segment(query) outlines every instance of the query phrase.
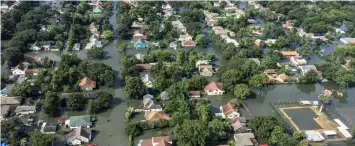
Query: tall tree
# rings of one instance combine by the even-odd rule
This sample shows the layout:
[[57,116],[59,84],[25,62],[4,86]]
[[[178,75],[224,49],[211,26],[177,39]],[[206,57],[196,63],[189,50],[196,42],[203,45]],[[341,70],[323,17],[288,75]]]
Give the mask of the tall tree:
[[66,102],[68,110],[81,110],[83,107],[85,103],[85,101],[84,97],[82,93],[72,93],[70,94],[69,94],[66,100]]
[[139,77],[133,77],[127,76],[125,79],[126,84],[124,90],[124,92],[127,98],[132,99],[141,99],[145,93],[145,87],[143,83]]
[[237,98],[241,99],[245,99],[247,97],[251,95],[251,92],[248,86],[249,85],[243,84],[238,84],[235,86],[234,93],[234,94]]
[[174,127],[173,132],[177,139],[177,144],[180,145],[205,145],[206,143],[205,138],[206,140],[206,134],[207,132],[204,125],[199,121],[197,120],[186,120],[180,125],[176,125],[178,126]]
[[31,132],[30,135],[29,142],[30,140],[30,145],[37,146],[48,146],[52,145],[53,140],[54,142],[54,137],[52,135],[44,134],[38,131],[33,131],[35,132]]
[[268,84],[268,76],[266,74],[262,73],[261,74],[257,74],[252,76],[252,77],[249,81],[249,85],[255,88],[259,88],[264,86]]
[[56,111],[57,111],[59,104],[60,99],[56,94],[49,91],[50,92],[46,92],[45,97],[43,108],[45,113],[49,115],[54,116]]
[[212,117],[211,110],[212,106],[211,105],[208,101],[204,100],[200,100],[197,104],[196,106],[196,110],[199,118],[200,120],[206,122],[210,121]]
[[228,70],[224,73],[223,74],[221,78],[221,80],[223,84],[223,88],[227,91],[233,91],[234,88],[236,84],[241,83],[243,82],[245,78],[243,72],[240,71],[236,69],[232,69]]

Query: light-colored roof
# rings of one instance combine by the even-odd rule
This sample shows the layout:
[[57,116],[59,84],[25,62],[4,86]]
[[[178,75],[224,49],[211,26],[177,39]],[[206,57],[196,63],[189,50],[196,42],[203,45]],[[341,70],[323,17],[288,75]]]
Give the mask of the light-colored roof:
[[145,74],[141,79],[143,83],[152,82],[153,80],[153,79],[149,74]]
[[153,65],[151,64],[136,64],[137,67],[143,70],[151,70]]
[[1,111],[1,116],[3,116],[7,114],[8,114],[8,113],[10,106],[8,105],[1,105],[1,109],[0,113]]
[[213,91],[219,89],[219,90],[223,90],[223,83],[219,82],[210,82],[209,84],[205,86],[204,91]]
[[252,140],[250,139],[255,139],[255,137],[253,133],[240,133],[238,134],[234,134],[234,137],[236,141],[237,146],[254,146],[254,144]]
[[22,99],[21,97],[13,97],[1,96],[1,103],[0,101],[1,105],[16,105],[21,103]]
[[306,138],[307,140],[317,142],[325,140],[325,139],[319,132],[313,131],[307,131],[305,132],[306,134]]
[[162,119],[169,120],[170,118],[168,114],[165,114],[161,112],[153,111],[149,111],[151,112],[146,112],[145,114],[146,120],[153,121],[159,120]]
[[326,136],[337,135],[336,131],[332,130],[326,130],[328,131],[323,131]]
[[346,138],[348,139],[352,139],[353,137],[349,131],[345,129],[344,129],[341,127],[337,127],[337,128],[342,135]]
[[70,120],[69,125],[69,126],[73,127],[86,126],[91,126],[92,124],[90,120],[91,120],[91,116],[89,115],[85,115],[81,116],[71,116],[69,120]]
[[334,119],[335,122],[342,128],[348,130],[349,128],[339,119]]
[[299,56],[299,53],[295,51],[280,51],[281,54],[285,56]]
[[86,77],[82,79],[79,85],[79,86],[83,87],[81,86],[88,85],[93,88],[96,88],[96,82],[92,80],[91,80],[87,77]]
[[14,112],[16,113],[30,111],[36,111],[36,107],[34,106],[17,106]]
[[66,140],[68,141],[72,141],[76,139],[80,136],[87,138],[90,140],[92,132],[90,128],[86,128],[81,127],[77,128],[76,128],[68,134],[66,136]]

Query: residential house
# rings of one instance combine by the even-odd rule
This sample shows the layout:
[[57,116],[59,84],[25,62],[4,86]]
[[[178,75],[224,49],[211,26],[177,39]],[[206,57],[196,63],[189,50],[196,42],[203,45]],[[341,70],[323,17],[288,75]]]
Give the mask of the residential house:
[[80,43],[75,43],[73,49],[73,50],[78,51],[80,50]]
[[232,104],[228,102],[228,103],[222,106],[220,106],[220,111],[223,115],[224,118],[232,119],[233,118],[238,117],[241,115],[237,112],[239,111],[234,107],[236,106]]
[[79,84],[79,86],[80,86],[82,90],[84,90],[88,91],[89,90],[94,90],[92,89],[96,88],[96,82],[92,80],[91,81],[88,77],[84,77],[86,78],[83,78]]
[[171,21],[171,24],[174,25],[172,26],[176,28],[181,32],[186,32],[186,27],[179,21],[181,20],[176,20],[178,21]]
[[290,58],[291,63],[295,66],[304,65],[308,64],[307,63],[307,60],[299,56],[294,56]]
[[21,97],[12,97],[4,96],[0,96],[1,101],[0,104],[3,105],[17,105],[21,104],[23,98]]
[[220,7],[220,6],[219,2],[213,2],[213,6],[216,7]]
[[297,28],[298,33],[300,37],[302,37],[313,38],[314,36],[314,34],[312,33],[307,33],[301,28]]
[[44,122],[41,127],[41,133],[48,134],[55,134],[57,129],[57,124],[52,124],[45,122]]
[[133,21],[131,27],[134,28],[140,28],[144,27],[144,24],[140,22],[136,21]]
[[[37,41],[33,44],[32,43],[29,49],[29,50],[36,51],[40,51],[42,48],[38,46]],[[29,45],[30,45],[30,44],[29,43]]]
[[257,35],[262,35],[264,33],[264,29],[259,27],[260,28],[257,28],[251,32],[254,34]]
[[166,120],[170,120],[170,119],[169,115],[161,112],[155,111],[150,111],[145,113],[145,117],[147,121],[153,121]]
[[97,36],[96,36],[93,34],[92,36],[91,34],[90,41],[86,46],[85,49],[92,49],[93,47],[102,48],[103,46],[102,41],[98,40]]
[[268,39],[264,41],[268,46],[271,46],[275,44],[277,39]]
[[189,97],[192,98],[200,98],[201,96],[201,92],[199,91],[189,91]]
[[269,81],[269,83],[285,83],[287,80],[287,75],[285,74],[275,74],[271,75],[268,75]]
[[169,47],[174,49],[175,51],[177,47],[177,46],[176,42],[171,42],[169,45]]
[[146,38],[148,37],[144,34],[137,31],[136,30],[133,36],[133,39],[136,40],[140,40],[140,41],[148,39]]
[[228,34],[224,29],[223,27],[219,26],[216,26],[212,27],[212,29],[215,34],[222,35],[228,35]]
[[235,36],[235,33],[232,31],[228,29],[225,29],[226,33],[227,31],[228,36],[233,37]]
[[70,127],[70,129],[78,128],[83,127],[90,128],[92,125],[91,120],[91,116],[89,115],[85,115],[81,116],[71,116],[69,119],[65,121],[65,125]]
[[225,34],[219,36],[224,40],[230,39],[231,38],[227,35],[223,35]]
[[167,92],[165,91],[164,91],[160,93],[160,99],[163,100],[168,100],[169,98],[169,96]]
[[182,47],[195,47],[197,43],[195,41],[189,40],[185,40],[187,41],[182,41],[181,43]]
[[293,22],[291,20],[287,20],[285,24],[283,24],[283,27],[288,29],[292,29],[293,27]]
[[197,68],[201,65],[208,65],[209,63],[209,61],[207,60],[198,60],[196,63],[196,68]]
[[231,119],[230,118],[229,123],[231,124],[231,128],[232,127],[234,132],[237,133],[244,133],[250,131],[246,126],[247,126],[246,123],[246,118],[244,117],[236,117]]
[[238,134],[234,134],[234,139],[236,143],[237,146],[253,146],[258,145],[258,144],[253,133],[240,133]]
[[163,136],[159,137],[152,137],[151,139],[147,139],[141,140],[139,141],[138,146],[172,146],[172,138],[169,136]]
[[245,14],[244,10],[240,9],[236,9],[235,12],[236,18],[238,19],[242,17],[243,16],[245,16]]
[[247,19],[247,23],[253,24],[257,24],[258,22],[254,19]]
[[136,54],[135,56],[138,60],[143,61],[144,59],[144,57],[145,55],[141,53]]
[[19,63],[17,66],[13,67],[11,67],[11,71],[13,75],[25,75],[27,70],[28,70],[28,66],[22,63]]
[[66,135],[65,139],[67,144],[70,145],[80,145],[84,143],[89,143],[91,139],[92,134],[92,130],[89,128],[79,127],[77,128],[76,128],[70,132],[70,133]]
[[225,91],[223,89],[223,83],[219,82],[210,82],[209,84],[204,87],[204,90],[207,95],[223,95]]
[[149,88],[152,88],[153,86],[153,79],[149,74],[145,74],[141,79],[145,86]]
[[1,112],[0,110],[1,114],[0,121],[4,120],[8,115],[9,113],[10,105],[1,105]]
[[17,106],[14,112],[15,113],[17,114],[15,115],[25,115],[32,114],[36,112],[36,106]]
[[199,74],[202,76],[212,76],[213,74],[213,69],[212,65],[200,65],[198,66]]
[[219,20],[215,17],[206,17],[205,20],[208,26],[214,26],[218,21]]
[[347,33],[345,31],[339,28],[335,28],[335,32],[338,33],[343,34]]
[[262,40],[258,39],[254,41],[254,45],[257,47],[260,47],[261,43],[261,41]]
[[355,38],[342,38],[339,40],[345,44],[355,44]]
[[151,64],[136,64],[136,67],[141,70],[145,71],[149,71],[152,70],[152,66],[154,65]]
[[142,107],[143,111],[162,111],[162,107],[158,104],[155,103],[154,98],[152,95],[148,94],[144,96],[143,97],[143,102]]
[[136,49],[147,49],[147,45],[142,41],[140,40],[138,41],[134,44]]
[[280,51],[281,54],[286,57],[290,58],[295,56],[299,56],[299,53],[295,51]]
[[312,39],[318,39],[324,41],[328,41],[328,38],[325,36],[313,36]]
[[188,34],[183,34],[182,36],[181,34],[178,40],[181,41],[191,41],[192,40],[192,36],[191,36]]
[[89,26],[89,29],[91,33],[92,34],[96,34],[94,35],[99,34],[98,27],[95,23],[94,21],[93,24],[92,22]]
[[304,75],[311,70],[313,70],[320,74],[321,74],[314,65],[305,65],[303,66],[298,66],[297,68],[301,71],[302,75]]
[[102,11],[102,7],[98,2],[95,6],[94,4],[93,11],[95,13],[101,13]]
[[167,12],[171,12],[175,10],[167,3],[166,3],[162,5],[162,9]]
[[228,43],[230,43],[234,44],[235,47],[238,47],[239,45],[239,44],[236,40],[228,38],[229,39],[226,39],[227,44]]

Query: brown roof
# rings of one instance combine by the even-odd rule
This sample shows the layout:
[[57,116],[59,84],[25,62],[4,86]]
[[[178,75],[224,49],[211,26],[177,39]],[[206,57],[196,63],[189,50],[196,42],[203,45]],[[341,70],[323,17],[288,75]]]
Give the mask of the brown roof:
[[81,87],[85,85],[88,85],[92,87],[92,88],[96,88],[96,82],[92,80],[91,80],[87,77],[86,77],[82,79],[79,85]]
[[280,51],[280,53],[284,56],[299,56],[299,53],[295,51]]
[[200,91],[189,91],[189,95],[196,96],[198,95],[199,97],[201,95]]
[[170,118],[168,114],[165,114],[161,112],[151,111],[150,112],[146,112],[146,116],[145,114],[146,120],[153,121],[159,120],[162,119],[169,120]]
[[21,103],[22,99],[21,97],[13,97],[1,96],[1,103],[0,101],[1,105],[17,105]]
[[172,141],[172,138],[169,136],[162,136],[160,137],[152,137],[151,139],[147,139],[141,140],[140,145],[143,146],[171,146],[172,144],[171,145]]
[[24,71],[27,67],[27,66],[21,63],[16,66],[11,68],[12,69],[18,69]]
[[154,65],[151,64],[136,64],[136,67],[140,68],[138,69],[147,70],[152,70],[152,66]]
[[285,74],[281,74],[277,76],[279,77],[277,78],[279,78],[284,81],[288,80],[287,79],[287,75]]
[[145,139],[140,142],[141,146],[153,146],[152,139]]
[[222,107],[223,109],[223,113],[226,115],[228,115],[232,113],[232,112],[236,112],[235,108],[234,110],[234,105],[230,104],[232,103],[228,103]]
[[210,82],[209,84],[205,86],[204,91],[213,91],[218,89],[223,90],[223,83],[219,82]]
[[265,68],[264,73],[269,74],[276,74],[277,73],[276,69],[266,69]]
[[[159,137],[153,137],[152,139],[153,143],[162,143],[163,141],[168,142],[172,142],[172,138],[169,136],[163,136]],[[162,145],[160,146],[165,146],[163,145]]]
[[182,44],[182,46],[196,46],[196,42],[189,40],[185,41],[183,41]]

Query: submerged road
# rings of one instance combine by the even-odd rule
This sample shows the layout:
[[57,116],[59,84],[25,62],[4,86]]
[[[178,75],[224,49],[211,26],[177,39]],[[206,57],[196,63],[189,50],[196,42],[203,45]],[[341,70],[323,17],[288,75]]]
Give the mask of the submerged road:
[[[125,119],[125,115],[126,106],[124,100],[124,96],[122,83],[120,77],[120,57],[117,51],[118,47],[118,40],[114,40],[113,42],[104,47],[105,55],[105,59],[101,60],[105,64],[112,67],[116,74],[115,83],[114,95],[113,104],[113,108],[101,114],[97,115],[98,121],[95,128],[98,131],[96,137],[94,134],[95,141],[101,146],[128,146],[128,138],[125,134],[125,130],[126,124]],[[114,7],[113,14],[110,19],[110,22],[115,30],[117,29],[116,12],[116,8],[117,0],[111,3]]]

